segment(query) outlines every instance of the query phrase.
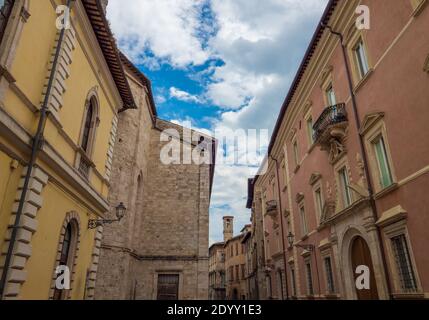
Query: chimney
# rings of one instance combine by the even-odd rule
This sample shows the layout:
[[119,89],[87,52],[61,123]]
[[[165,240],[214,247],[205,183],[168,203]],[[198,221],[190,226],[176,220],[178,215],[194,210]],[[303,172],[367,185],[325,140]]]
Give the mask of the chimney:
[[232,216],[227,216],[223,217],[223,225],[224,243],[233,237],[233,221],[234,217]]
[[105,14],[106,14],[106,9],[108,4],[108,0],[99,0],[101,1],[101,5]]

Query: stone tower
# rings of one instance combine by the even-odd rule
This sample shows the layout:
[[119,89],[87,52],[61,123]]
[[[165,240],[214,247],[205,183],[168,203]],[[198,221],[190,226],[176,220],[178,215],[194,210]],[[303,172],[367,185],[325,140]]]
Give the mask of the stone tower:
[[233,237],[233,221],[234,217],[232,216],[227,216],[223,217],[223,225],[224,243]]

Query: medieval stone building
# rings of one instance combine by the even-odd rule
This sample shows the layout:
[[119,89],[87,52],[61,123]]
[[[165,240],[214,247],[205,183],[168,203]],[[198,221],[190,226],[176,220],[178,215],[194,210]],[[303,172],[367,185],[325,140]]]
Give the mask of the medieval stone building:
[[[160,158],[162,148],[174,138],[181,146],[181,159],[187,150],[196,148],[199,141],[211,138],[198,135],[197,142],[187,141],[182,134],[183,128],[177,125],[157,118],[149,80],[122,55],[128,80],[138,106],[136,110],[120,114],[118,124],[118,130],[112,165],[111,191],[109,197],[110,203],[124,203],[127,209],[124,219],[119,222],[105,226],[103,234],[96,288],[96,299],[208,299],[208,215],[213,169],[213,164],[175,164],[165,165]],[[160,141],[164,132],[168,132],[169,141]],[[175,130],[180,136],[169,136]],[[209,150],[205,150],[210,155],[215,154]]]
[[[126,75],[138,108],[119,115],[118,125],[111,169],[111,189],[109,195],[109,203],[116,204],[122,202],[127,208],[126,215],[120,222],[105,225],[101,245],[98,271],[95,294],[95,299],[208,299],[208,222],[209,206],[214,166],[214,144],[211,138],[158,118],[151,89],[151,83],[125,56],[121,55]],[[165,164],[161,159],[162,150],[174,141],[180,148],[180,161],[175,161],[171,164]],[[188,154],[197,150],[200,157],[211,160],[200,163],[193,161],[186,161]],[[114,207],[110,213],[114,217]]]

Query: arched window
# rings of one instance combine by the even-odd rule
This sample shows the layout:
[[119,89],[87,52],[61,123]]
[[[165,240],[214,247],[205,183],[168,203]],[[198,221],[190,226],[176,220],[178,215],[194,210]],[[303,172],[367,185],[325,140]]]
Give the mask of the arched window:
[[[68,298],[70,290],[63,289],[57,286],[57,280],[59,276],[64,275],[63,271],[57,274],[57,268],[60,266],[66,266],[68,269],[68,274],[70,277],[70,282],[74,280],[72,278],[73,267],[76,261],[77,253],[79,249],[79,225],[78,218],[76,213],[69,213],[63,224],[61,231],[57,260],[55,265],[54,274],[54,280],[52,286],[51,298],[54,300],[64,300]],[[62,285],[66,284],[62,281],[59,281]],[[69,283],[71,289],[71,283],[70,284]]]
[[90,169],[92,165],[91,157],[94,146],[95,134],[95,130],[98,124],[98,101],[94,92],[91,92],[87,101],[82,127],[80,143],[81,151],[78,160],[78,167],[79,171],[84,177],[88,178],[89,176]]
[[93,101],[92,103],[92,98],[88,108],[85,121],[84,126],[83,136],[81,144],[82,149],[86,152],[88,152],[88,148],[90,135],[92,127],[92,121],[94,110]]

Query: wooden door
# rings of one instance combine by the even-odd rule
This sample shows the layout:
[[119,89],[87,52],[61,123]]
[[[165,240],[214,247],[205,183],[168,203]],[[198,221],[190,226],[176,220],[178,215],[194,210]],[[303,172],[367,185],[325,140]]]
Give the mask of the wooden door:
[[157,300],[178,300],[179,284],[179,275],[171,274],[159,274],[158,277],[157,296]]
[[353,271],[355,283],[354,284],[355,286],[356,279],[359,275],[355,273],[357,266],[364,265],[368,267],[370,272],[370,289],[365,289],[359,290],[355,287],[356,292],[359,300],[375,300],[379,299],[378,294],[374,273],[373,265],[369,248],[365,240],[361,237],[356,237],[353,242],[351,247],[352,265]]

